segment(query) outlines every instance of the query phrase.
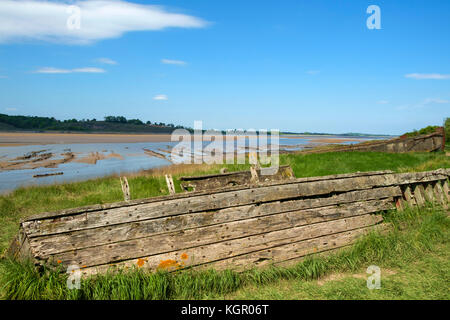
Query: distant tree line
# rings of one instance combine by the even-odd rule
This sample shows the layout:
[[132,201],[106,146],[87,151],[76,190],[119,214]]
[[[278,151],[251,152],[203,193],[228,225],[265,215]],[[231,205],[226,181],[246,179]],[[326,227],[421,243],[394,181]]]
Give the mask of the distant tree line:
[[176,129],[186,129],[191,132],[194,131],[190,128],[172,124],[166,124],[162,122],[156,122],[146,121],[145,123],[139,119],[127,119],[123,116],[105,116],[103,121],[99,121],[95,118],[90,120],[88,119],[77,120],[77,119],[58,120],[53,117],[21,116],[12,116],[4,114],[0,114],[0,124],[4,124],[8,125],[6,130],[10,129],[37,130],[41,131],[48,130],[71,131],[97,131],[126,132],[139,132],[162,133],[169,133]]

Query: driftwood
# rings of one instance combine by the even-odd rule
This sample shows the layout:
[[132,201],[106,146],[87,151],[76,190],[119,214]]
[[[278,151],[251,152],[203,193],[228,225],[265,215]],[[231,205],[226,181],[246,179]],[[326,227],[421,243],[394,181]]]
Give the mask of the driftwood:
[[63,175],[63,172],[57,172],[55,173],[39,174],[33,175],[33,178],[37,178],[46,177],[50,176]]
[[407,206],[420,206],[431,200],[446,206],[450,199],[448,181],[450,168],[426,172],[395,174],[389,171],[368,172],[263,182],[255,185],[240,185],[219,189],[176,194],[160,197],[101,205],[90,206],[35,215],[21,222],[19,234],[8,249],[9,254],[18,258],[29,258],[37,265],[79,265],[84,276],[92,275],[113,268],[137,268],[177,270],[185,267],[245,270],[252,267],[273,264],[284,264],[298,260],[306,255],[347,246],[358,237],[373,229],[383,228],[382,217],[379,212]]

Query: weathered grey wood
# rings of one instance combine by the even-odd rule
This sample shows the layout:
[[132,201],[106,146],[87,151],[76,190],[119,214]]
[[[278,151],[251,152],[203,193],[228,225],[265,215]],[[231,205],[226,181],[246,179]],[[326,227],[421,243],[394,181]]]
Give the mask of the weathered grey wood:
[[[371,176],[373,177],[383,175],[388,176],[393,172],[389,171],[376,171],[372,172],[360,172],[348,174],[331,175],[327,176],[317,177],[300,178],[287,181],[280,181],[267,183],[263,182],[256,186],[241,186],[231,187],[218,191],[206,191],[187,193],[181,193],[173,195],[156,197],[145,199],[133,200],[129,202],[121,202],[99,205],[94,205],[71,209],[62,210],[55,212],[42,213],[27,218],[23,221],[29,221],[47,219],[73,215],[96,211],[126,207],[131,207],[139,205],[178,199],[192,198],[194,197],[249,189],[262,188],[272,186],[284,185],[329,180],[338,180],[350,178],[365,177]],[[442,180],[447,179],[450,175],[450,169],[439,169],[434,171],[414,173],[395,174],[395,178],[391,179],[378,187],[396,185]]]
[[[385,188],[377,188],[369,190],[355,191],[339,194],[324,198],[317,198],[279,202],[264,203],[260,205],[248,205],[239,207],[227,208],[216,211],[202,212],[176,216],[159,219],[147,220],[140,222],[120,224],[102,228],[102,232],[98,232],[98,229],[91,229],[75,231],[36,238],[31,238],[32,246],[39,244],[36,250],[47,249],[53,247],[55,251],[59,247],[78,249],[84,247],[138,238],[144,235],[150,236],[150,235],[173,231],[217,224],[273,214],[299,210],[319,208],[338,204],[343,205],[354,202],[397,197],[401,195],[401,191],[399,187],[387,187]],[[381,208],[378,210],[386,210]]]
[[[174,232],[148,237],[119,242],[77,250],[65,251],[50,255],[53,260],[60,260],[65,264],[75,263],[79,265],[85,265],[89,266],[103,264],[145,256],[200,246],[232,239],[237,239],[258,234],[267,234],[267,232],[289,229],[300,226],[364,214],[392,208],[392,200],[375,200],[371,204],[357,203],[346,206],[317,210],[312,209],[304,212],[291,212],[217,225]],[[34,250],[34,254],[44,261],[49,255],[49,251]]]
[[331,234],[329,234],[302,241],[295,242],[275,247],[238,256],[223,260],[216,261],[203,266],[207,268],[213,268],[217,270],[230,269],[236,271],[244,271],[256,267],[261,267],[288,260],[297,259],[304,256],[342,247],[350,244],[355,241],[358,237],[368,233],[372,228],[368,227]]
[[[397,180],[390,175],[383,176],[350,178],[330,181],[319,181],[312,183],[291,184],[220,193],[184,199],[178,199],[153,203],[143,204],[139,206],[114,208],[110,210],[96,211],[82,214],[60,217],[54,220],[50,219],[23,222],[23,227],[30,238],[34,236],[58,233],[112,225],[120,223],[132,222],[186,213],[230,207],[250,203],[256,203],[272,201],[279,199],[300,198],[305,196],[329,194],[333,192],[342,192],[367,188],[379,185],[394,184],[388,180]],[[420,178],[424,180],[430,176],[425,175]]]
[[419,184],[414,186],[414,197],[418,206],[424,206],[426,201],[425,198],[425,191],[423,185]]
[[[356,234],[354,234],[354,238],[350,240],[347,244],[343,243],[340,247],[333,243],[331,247],[327,247],[322,250],[317,250],[317,252],[314,252],[314,248],[311,255],[318,256],[326,256],[337,252],[337,251],[346,249],[351,247],[352,243],[359,237],[364,235],[370,232],[375,232],[379,233],[384,234],[392,229],[392,224],[384,222],[383,223],[371,226],[364,228],[348,231],[350,233],[354,233],[356,230]],[[278,260],[273,263],[273,266],[283,267],[287,267],[297,263],[302,260],[304,260],[305,256],[296,256],[298,257],[290,258],[285,260],[279,261]],[[320,238],[324,239],[326,236]],[[347,233],[345,232],[340,234]]]
[[[324,208],[324,213],[334,209],[333,205],[340,204],[342,209],[346,209],[346,204],[360,201],[368,201],[363,204],[368,212],[374,212],[390,208],[390,198],[402,195],[399,187],[386,187],[360,191],[355,191],[322,198],[266,203],[259,205],[250,205],[239,207],[227,208],[215,211],[196,213],[132,223],[114,225],[106,228],[101,228],[102,232],[98,232],[97,228],[76,231],[39,237],[30,239],[34,251],[39,252],[43,251],[47,254],[82,248],[144,237],[173,231],[189,229],[263,216],[292,211],[299,211],[306,219],[310,213],[321,214],[322,210],[300,211],[307,209]],[[388,201],[369,201],[376,199],[388,199]]]
[[395,197],[395,204],[396,208],[398,211],[402,211],[405,210],[406,205],[406,201],[401,197],[397,197],[396,199]]
[[404,194],[404,196],[408,205],[408,206],[412,208],[417,206],[417,204],[412,192],[411,193],[411,189],[408,185],[405,189]]
[[450,189],[449,184],[447,179],[443,184],[443,189],[445,197],[448,203],[449,201],[450,203]]
[[439,204],[440,204],[445,208],[447,208],[447,202],[445,198],[444,192],[441,185],[439,181],[435,183],[434,188],[434,194]]
[[175,190],[173,179],[171,175],[169,174],[168,176],[167,174],[165,175],[166,183],[168,188],[169,194],[173,195],[174,194],[176,193]]
[[[304,182],[300,183],[260,187],[229,192],[220,192],[209,195],[197,196],[185,199],[177,199],[152,203],[142,204],[138,206],[113,208],[108,210],[94,211],[88,213],[59,217],[55,219],[35,220],[22,222],[23,227],[29,237],[92,228],[109,226],[120,223],[135,222],[144,220],[195,212],[220,209],[226,207],[232,207],[249,204],[300,198],[311,196],[322,196],[338,192],[346,192],[356,190],[362,190],[377,187],[396,185],[399,178],[393,175],[382,175],[380,176],[367,176],[326,181]],[[424,175],[423,179],[430,178]]]
[[431,183],[427,183],[425,186],[425,197],[426,201],[430,202],[431,203],[435,203],[436,201],[435,197],[434,196],[434,189],[432,184]]
[[130,201],[131,199],[130,190],[128,182],[126,177],[120,177],[120,179],[122,190],[124,197],[124,201]]
[[[314,224],[276,231],[263,234],[206,245],[183,250],[174,251],[162,254],[151,256],[146,256],[121,262],[114,264],[115,268],[120,268],[138,266],[151,270],[166,269],[170,271],[174,268],[193,266],[224,260],[228,261],[233,257],[238,257],[244,254],[261,251],[265,251],[269,248],[273,248],[284,245],[322,236],[328,234],[342,232],[348,230],[358,229],[373,225],[383,220],[380,215],[370,215],[366,215],[346,218],[333,221]],[[85,275],[89,275],[97,272],[104,272],[113,265],[104,265],[96,267],[82,269]]]

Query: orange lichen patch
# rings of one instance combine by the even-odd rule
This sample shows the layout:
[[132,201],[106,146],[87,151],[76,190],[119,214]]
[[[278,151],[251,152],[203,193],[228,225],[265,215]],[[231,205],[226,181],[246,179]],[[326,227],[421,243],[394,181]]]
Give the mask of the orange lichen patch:
[[185,253],[184,252],[181,256],[181,259],[185,260],[188,259],[188,255]]
[[84,265],[83,264],[82,268],[86,268],[88,266]]
[[175,260],[169,259],[165,260],[161,260],[160,263],[157,268],[160,269],[178,268],[180,267],[179,263]]
[[146,261],[147,263],[147,259],[143,259],[139,258],[137,261],[137,265],[140,267],[142,267],[145,263]]

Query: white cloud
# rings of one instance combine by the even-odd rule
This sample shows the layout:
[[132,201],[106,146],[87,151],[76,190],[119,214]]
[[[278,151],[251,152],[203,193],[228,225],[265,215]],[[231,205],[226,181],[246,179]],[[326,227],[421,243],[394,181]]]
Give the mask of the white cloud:
[[437,80],[450,79],[450,74],[441,74],[435,73],[429,74],[413,73],[411,74],[406,74],[405,77],[408,78],[419,80],[426,80],[430,79]]
[[318,70],[310,70],[305,73],[312,75],[316,75],[320,73],[320,71]]
[[105,71],[104,69],[92,67],[88,67],[69,69],[62,69],[50,67],[43,67],[33,72],[33,73],[52,74],[58,74],[79,73],[104,73]]
[[386,100],[381,100],[376,103],[381,104],[387,104],[390,102]]
[[153,97],[153,100],[162,100],[160,101],[168,100],[168,99],[167,95],[161,94],[159,95],[155,95],[157,96]]
[[5,108],[6,111],[16,111],[19,109],[11,107],[9,108]]
[[105,71],[104,69],[92,67],[85,67],[83,68],[76,68],[71,70],[72,72],[81,73],[104,73]]
[[450,101],[448,100],[436,98],[428,98],[423,101],[422,105],[437,104],[445,104],[450,103]]
[[117,63],[117,62],[109,58],[99,58],[95,60],[97,62],[103,64],[116,65]]
[[35,73],[39,73],[56,74],[71,73],[71,70],[64,69],[60,69],[51,67],[44,67],[39,69],[33,72]]
[[[120,37],[127,32],[160,30],[171,27],[184,28],[200,28],[206,26],[207,22],[199,18],[185,14],[168,12],[163,6],[137,4],[120,0],[101,0],[81,1],[81,0],[57,2],[34,0],[0,0],[0,43],[14,42],[26,40],[34,40],[74,44],[87,44],[101,40]],[[68,28],[69,23],[77,20],[69,19],[76,12],[68,10],[72,4],[80,8],[80,28]]]
[[161,63],[165,64],[180,65],[180,66],[188,64],[184,61],[178,60],[162,59],[161,62]]
[[420,102],[415,104],[405,105],[398,106],[396,109],[399,110],[413,110],[418,109],[437,104],[449,104],[450,102],[450,100],[443,99],[437,98],[427,98]]

